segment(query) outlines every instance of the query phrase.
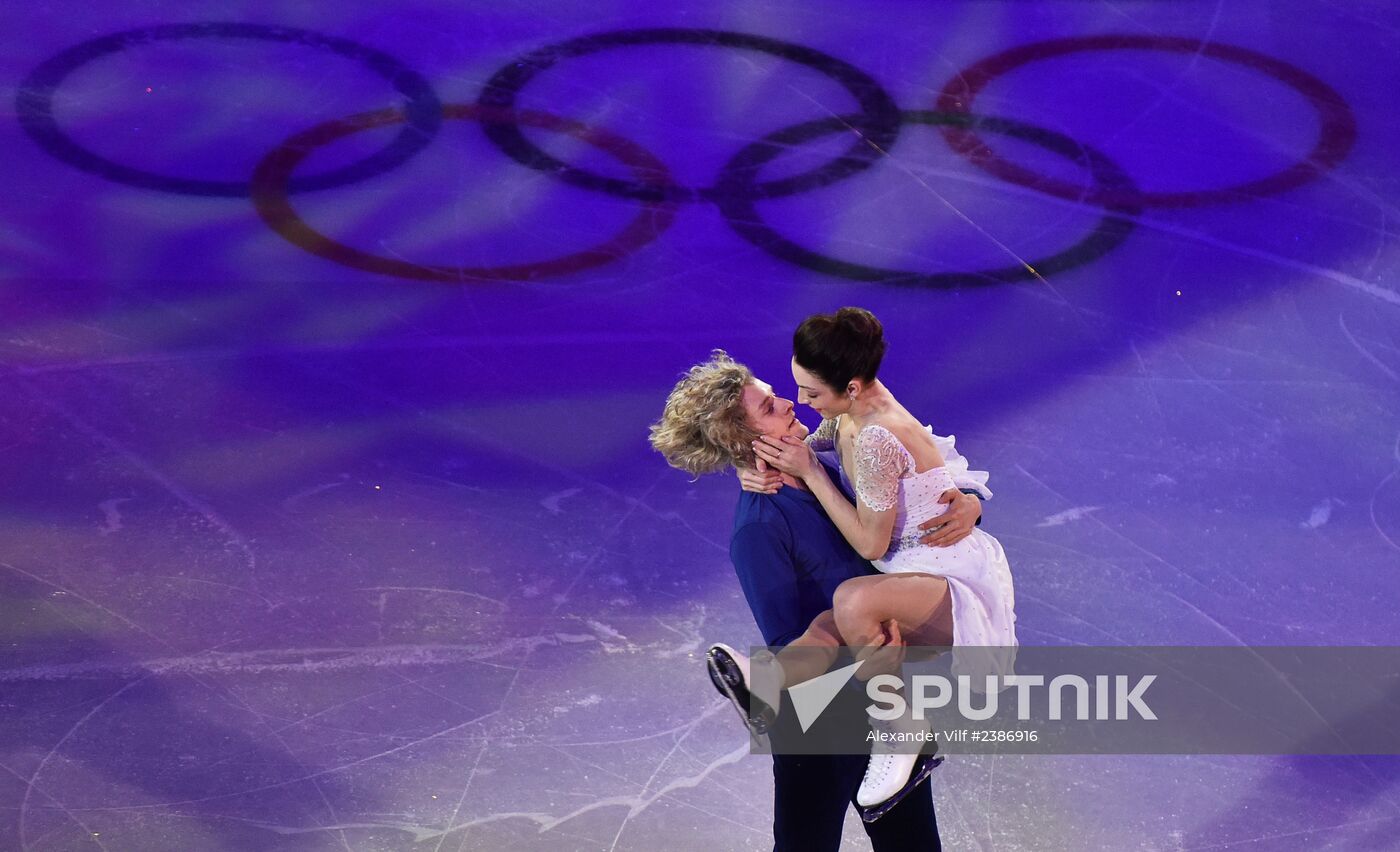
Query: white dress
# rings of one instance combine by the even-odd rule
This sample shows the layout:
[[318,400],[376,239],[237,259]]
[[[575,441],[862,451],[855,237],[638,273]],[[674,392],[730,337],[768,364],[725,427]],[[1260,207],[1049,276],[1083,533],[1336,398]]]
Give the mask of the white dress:
[[[1010,569],[1002,546],[994,537],[978,528],[956,545],[940,547],[921,544],[919,525],[946,512],[949,505],[938,502],[941,495],[951,488],[972,488],[989,498],[986,472],[969,470],[968,461],[955,450],[953,438],[931,434],[945,462],[942,466],[917,473],[913,456],[887,428],[873,424],[863,427],[854,440],[855,483],[850,483],[843,465],[839,466],[843,482],[859,501],[877,512],[897,508],[889,550],[873,563],[882,573],[928,573],[946,578],[951,596],[954,646],[1016,647],[1014,592]],[[814,450],[833,448],[836,434],[835,420],[824,420],[811,440]]]

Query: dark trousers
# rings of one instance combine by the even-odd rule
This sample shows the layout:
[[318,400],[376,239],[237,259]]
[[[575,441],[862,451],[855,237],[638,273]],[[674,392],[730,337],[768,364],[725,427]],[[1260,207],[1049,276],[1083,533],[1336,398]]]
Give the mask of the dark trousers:
[[[851,807],[869,759],[864,755],[780,755],[774,755],[775,814],[774,823],[775,852],[834,852],[839,849],[846,812]],[[863,823],[875,852],[936,852],[941,849],[931,789],[939,774],[936,770],[933,776],[875,823]]]

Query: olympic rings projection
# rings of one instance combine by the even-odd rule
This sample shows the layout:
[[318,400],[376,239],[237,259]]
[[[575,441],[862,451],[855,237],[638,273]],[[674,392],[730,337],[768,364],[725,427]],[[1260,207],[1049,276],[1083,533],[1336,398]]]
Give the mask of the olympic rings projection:
[[441,122],[441,103],[428,81],[390,55],[348,40],[299,29],[228,22],[163,25],[117,33],[80,43],[41,63],[20,85],[17,100],[18,119],[27,133],[50,154],[82,170],[124,184],[176,193],[206,196],[245,197],[250,193],[247,181],[202,180],[163,175],[111,161],[78,144],[57,124],[52,107],[56,91],[74,71],[97,59],[146,43],[188,39],[246,39],[297,44],[320,48],[362,63],[385,79],[406,99],[404,128],[389,145],[367,158],[325,173],[297,179],[289,188],[292,192],[332,188],[384,173],[398,166],[430,142]]
[[1201,55],[1256,70],[1296,90],[1307,99],[1318,113],[1321,128],[1314,148],[1298,163],[1272,175],[1226,188],[1180,192],[1129,192],[1097,188],[1086,195],[1084,188],[1041,176],[996,154],[980,140],[972,127],[949,127],[943,132],[950,145],[982,168],[999,178],[1063,198],[1082,198],[1099,203],[1134,203],[1150,206],[1185,206],[1235,201],[1252,196],[1278,193],[1301,185],[1343,160],[1356,140],[1355,116],[1339,93],[1318,78],[1293,65],[1255,51],[1233,45],[1174,37],[1115,34],[1050,40],[1021,45],[982,60],[951,77],[936,102],[940,111],[970,114],[976,97],[995,78],[1033,62],[1080,52],[1119,50],[1150,50]]
[[[731,227],[748,241],[789,262],[824,274],[856,280],[946,288],[1028,280],[1073,268],[1108,253],[1126,239],[1135,226],[1133,219],[1143,210],[1138,204],[1104,203],[1106,212],[1094,230],[1073,246],[1048,257],[1029,262],[1035,273],[1021,263],[987,270],[950,273],[927,273],[879,268],[836,259],[804,247],[781,234],[762,220],[753,200],[737,193],[718,202]],[[982,130],[1027,141],[1075,162],[1083,161],[1093,178],[1096,191],[1132,194],[1132,181],[1122,169],[1102,154],[1054,131],[1000,118],[912,110],[901,115],[905,123]],[[777,132],[745,147],[729,164],[742,174],[757,170],[790,147],[833,133],[848,132],[848,117],[838,117],[797,125]]]
[[623,47],[664,44],[726,47],[765,53],[816,70],[848,89],[862,110],[852,121],[852,129],[861,135],[844,155],[808,172],[769,182],[754,182],[699,189],[619,180],[568,165],[536,146],[517,128],[505,123],[485,125],[487,136],[508,155],[527,166],[544,171],[572,184],[630,198],[653,199],[663,198],[676,201],[715,200],[724,192],[739,191],[756,198],[770,198],[794,194],[825,185],[868,167],[893,143],[899,132],[899,110],[890,95],[873,78],[853,65],[811,48],[758,35],[709,29],[666,28],[616,31],[574,39],[540,48],[502,67],[485,85],[478,101],[481,105],[513,109],[521,91],[533,80],[561,60]]
[[[1019,281],[1063,271],[1103,256],[1127,239],[1142,208],[1226,202],[1295,188],[1342,161],[1353,147],[1357,132],[1354,116],[1342,97],[1323,81],[1289,63],[1243,47],[1184,38],[1137,35],[1103,35],[1049,40],[1014,47],[974,63],[943,86],[936,111],[902,111],[876,79],[852,64],[812,48],[756,34],[697,28],[629,29],[583,36],[537,48],[498,68],[472,104],[443,105],[427,79],[387,53],[348,40],[294,28],[225,22],[157,25],[108,35],[74,45],[37,66],[20,84],[15,104],[21,126],[47,153],[79,169],[126,185],[200,196],[251,197],[260,218],[280,236],[311,254],[353,268],[396,277],[425,281],[534,280],[598,267],[646,245],[671,226],[679,202],[713,202],[739,236],[788,263],[843,279],[946,288]],[[250,181],[183,178],[116,163],[80,145],[59,126],[54,114],[55,94],[74,72],[94,61],[143,44],[189,39],[240,39],[308,46],[359,62],[390,83],[404,103],[331,121],[294,133],[259,162]],[[996,78],[1034,62],[1087,51],[1148,50],[1204,56],[1261,73],[1299,92],[1320,115],[1319,137],[1311,151],[1295,164],[1272,175],[1224,188],[1174,192],[1145,192],[1106,155],[1061,134],[1007,118],[975,115],[973,102]],[[365,252],[320,233],[302,218],[290,200],[298,192],[337,188],[384,173],[402,164],[431,142],[444,119],[477,122],[488,140],[513,160],[574,186],[636,201],[639,213],[620,232],[601,245],[550,260],[486,267],[424,265]],[[1032,262],[982,270],[942,272],[890,269],[830,257],[804,246],[758,216],[759,203],[824,187],[873,167],[891,150],[905,123],[936,126],[954,150],[997,177],[1045,194],[1103,208],[1098,224],[1075,245]],[[517,110],[516,103],[529,84],[567,59],[626,48],[662,45],[715,47],[765,54],[827,76],[856,100],[856,110],[848,115],[829,114],[773,133],[745,145],[730,158],[710,187],[679,186],[659,158],[617,134],[546,113]],[[989,133],[1027,142],[1087,168],[1092,185],[1084,186],[1038,174],[995,153],[982,137]],[[313,151],[368,129],[403,125],[387,146],[358,161],[319,174],[294,176]],[[607,153],[631,170],[632,178],[607,176],[556,159],[528,139],[522,127],[565,134]],[[838,134],[851,133],[854,141],[842,152],[806,172],[761,180],[764,169],[786,149]]]
[[[311,253],[354,268],[408,279],[455,282],[474,279],[527,280],[570,273],[609,263],[653,240],[668,227],[674,215],[674,204],[663,201],[642,201],[640,212],[624,230],[604,244],[584,251],[544,262],[492,267],[456,267],[423,265],[367,253],[332,240],[310,227],[294,210],[285,191],[294,170],[314,149],[359,132],[405,121],[401,110],[387,109],[324,123],[289,138],[257,165],[252,182],[254,202],[262,219],[284,238]],[[443,118],[489,123],[498,121],[564,133],[603,150],[628,166],[641,181],[669,182],[667,167],[643,149],[622,137],[547,114],[493,109],[470,105],[448,105],[443,108]]]

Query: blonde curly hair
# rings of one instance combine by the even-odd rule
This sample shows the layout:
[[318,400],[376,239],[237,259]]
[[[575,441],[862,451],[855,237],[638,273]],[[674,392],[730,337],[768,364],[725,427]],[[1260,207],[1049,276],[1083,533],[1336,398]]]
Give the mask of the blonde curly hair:
[[742,398],[744,388],[756,378],[749,368],[735,361],[723,349],[715,349],[708,360],[689,369],[668,396],[661,419],[650,427],[650,443],[672,466],[696,476],[723,470],[729,467],[751,467],[755,463],[751,443],[760,434],[749,422]]

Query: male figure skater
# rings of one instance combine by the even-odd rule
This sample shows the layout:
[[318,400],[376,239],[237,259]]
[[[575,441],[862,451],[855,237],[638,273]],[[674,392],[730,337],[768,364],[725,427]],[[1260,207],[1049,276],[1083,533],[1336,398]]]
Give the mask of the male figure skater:
[[[781,647],[803,633],[814,617],[831,607],[834,590],[847,578],[875,572],[873,565],[856,554],[802,483],[785,476],[776,494],[740,492],[730,547],[730,558],[765,643]],[[709,360],[690,369],[668,397],[663,416],[651,429],[651,443],[673,466],[696,475],[735,468],[744,473],[757,467],[750,443],[760,435],[804,437],[808,430],[794,415],[792,401],[778,397],[746,367],[717,349]],[[774,852],[839,849],[846,808],[852,805],[868,761],[865,755],[774,755]],[[863,823],[875,852],[941,850],[930,788],[926,785],[907,795],[877,821]],[[976,495],[952,490],[942,496],[951,505],[924,537],[927,543],[949,545],[969,534],[982,512]],[[977,483],[957,483],[975,490]],[[793,717],[790,707],[779,716]]]

